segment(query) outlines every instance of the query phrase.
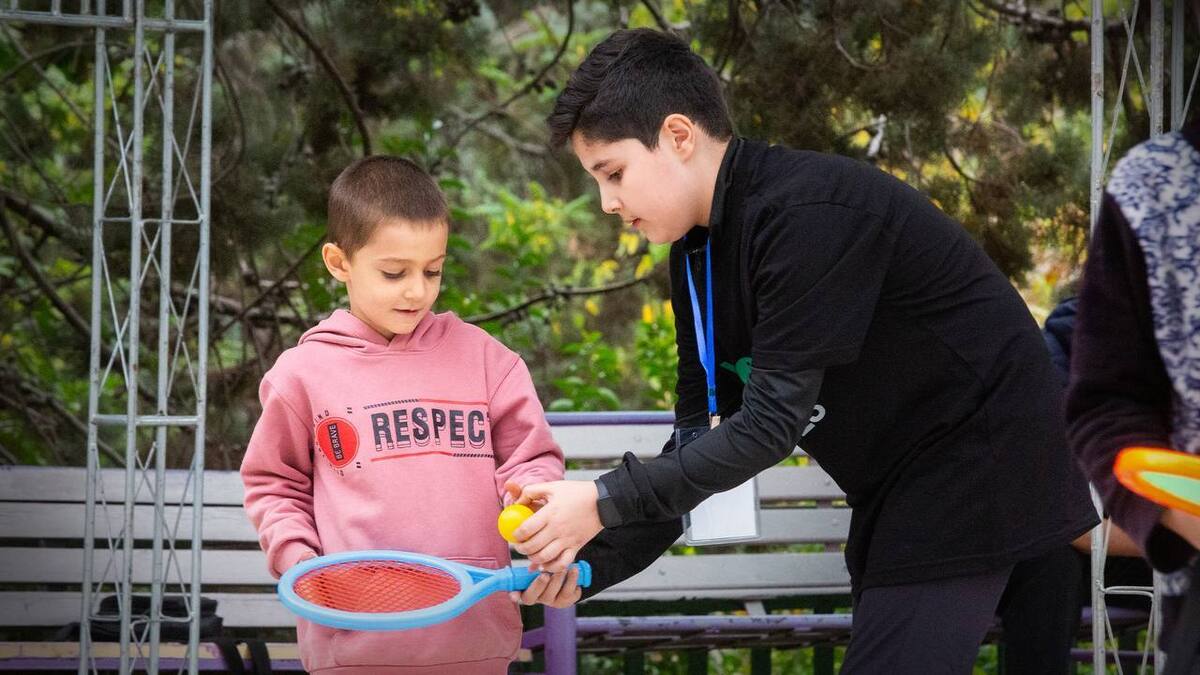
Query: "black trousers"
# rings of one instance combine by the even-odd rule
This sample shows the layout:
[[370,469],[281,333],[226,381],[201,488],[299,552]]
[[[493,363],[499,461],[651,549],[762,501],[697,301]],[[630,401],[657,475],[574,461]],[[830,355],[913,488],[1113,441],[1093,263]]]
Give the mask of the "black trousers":
[[1011,566],[998,571],[980,575],[942,579],[921,583],[869,588],[862,591],[853,609],[851,639],[841,671],[842,675],[873,675],[884,673],[899,675],[963,675],[971,673],[982,641],[995,620],[995,613],[1013,570]]
[[1003,629],[1003,672],[1009,675],[1066,675],[1074,671],[1070,651],[1078,636],[1082,606],[1090,601],[1090,566],[1081,553],[1067,544],[1039,556],[1016,564],[997,611]]
[[[1091,603],[1090,556],[1065,545],[1035,558],[1018,563],[1015,567],[997,611],[1003,630],[1003,672],[1007,675],[1060,675],[1074,672],[1070,651],[1078,640],[1080,627],[1080,610]],[[1105,586],[1148,586],[1152,584],[1152,573],[1146,561],[1139,557],[1109,557],[1105,567]],[[1139,596],[1110,595],[1105,601],[1109,606],[1150,611],[1150,599]]]

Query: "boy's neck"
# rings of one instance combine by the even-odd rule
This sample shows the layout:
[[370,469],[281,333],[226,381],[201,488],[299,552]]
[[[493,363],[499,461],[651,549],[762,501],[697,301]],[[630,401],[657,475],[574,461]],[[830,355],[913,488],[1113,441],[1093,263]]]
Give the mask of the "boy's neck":
[[395,336],[395,334],[382,327],[378,326],[369,319],[364,313],[357,311],[351,303],[349,309],[350,314],[357,318],[361,322],[372,330],[385,340],[390,342]]
[[705,187],[699,198],[703,205],[702,209],[699,215],[699,225],[706,228],[711,224],[712,215],[711,211],[717,187],[717,180],[726,152],[733,138],[722,141],[711,139],[707,142],[702,144],[699,149],[700,155],[697,167],[699,183]]

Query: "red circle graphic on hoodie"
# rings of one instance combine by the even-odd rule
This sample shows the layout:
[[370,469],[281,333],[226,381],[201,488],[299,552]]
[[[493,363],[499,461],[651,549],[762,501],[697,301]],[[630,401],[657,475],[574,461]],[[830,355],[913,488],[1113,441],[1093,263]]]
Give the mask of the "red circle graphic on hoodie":
[[342,468],[351,462],[356,455],[358,446],[358,436],[353,424],[342,418],[332,417],[324,419],[317,423],[315,431],[318,444],[323,453],[335,468]]

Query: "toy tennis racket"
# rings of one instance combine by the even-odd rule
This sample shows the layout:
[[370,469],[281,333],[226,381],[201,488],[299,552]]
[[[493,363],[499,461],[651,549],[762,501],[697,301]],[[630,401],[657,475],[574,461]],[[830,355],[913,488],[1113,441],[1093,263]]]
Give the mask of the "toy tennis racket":
[[1124,449],[1119,453],[1114,466],[1114,474],[1123,485],[1132,491],[1150,500],[1165,506],[1178,509],[1196,515],[1200,515],[1200,456],[1159,448],[1131,447]]
[[[496,570],[473,567],[432,556],[397,551],[367,550],[340,553],[309,559],[295,565],[281,577],[277,589],[281,602],[293,613],[312,622],[334,628],[371,631],[411,629],[433,625],[452,619],[492,593],[525,590],[541,573],[522,568],[506,567]],[[571,566],[578,570],[578,586],[590,586],[591,570],[587,562],[579,561]]]

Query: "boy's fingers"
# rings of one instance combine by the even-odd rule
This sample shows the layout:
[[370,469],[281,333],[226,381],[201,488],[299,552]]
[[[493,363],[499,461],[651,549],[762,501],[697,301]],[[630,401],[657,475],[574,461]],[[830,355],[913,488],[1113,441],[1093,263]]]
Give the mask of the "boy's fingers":
[[542,569],[552,572],[564,572],[565,566],[555,564],[563,550],[558,540],[550,540],[547,544],[535,553],[529,555],[530,559],[538,563]]
[[563,582],[559,590],[557,599],[561,601],[566,600],[570,600],[578,590],[578,570],[571,566],[563,576]]
[[522,487],[516,483],[510,481],[505,483],[504,488],[504,493],[503,501],[506,506],[510,505],[516,502],[521,495]]
[[[531,527],[535,529],[527,536],[522,536],[518,534],[513,534],[519,543],[515,549],[535,562],[542,563],[546,562],[545,549],[553,544],[557,539],[552,533],[550,527],[535,522]],[[525,523],[529,524],[537,515],[536,514]],[[516,531],[520,533],[520,528]]]
[[536,483],[525,485],[521,490],[517,502],[529,506],[536,500],[546,501],[549,494],[549,483]]
[[564,577],[564,582],[555,598],[551,602],[552,605],[559,608],[568,607],[578,602],[582,596],[582,590],[577,584],[578,578],[578,574],[575,568],[571,568]]
[[566,576],[562,574],[543,574],[542,576],[547,578],[547,582],[544,593],[547,597],[556,598],[560,593]]
[[542,568],[550,572],[559,573],[565,572],[573,561],[575,553],[575,549],[571,548],[564,548],[560,542],[556,540],[547,545],[542,551],[537,554],[539,562]]
[[572,548],[567,548],[551,562],[550,566],[554,568],[566,570],[567,568],[572,570],[575,568],[570,568],[571,563],[573,562],[577,551]]
[[525,604],[536,604],[542,597],[545,593],[546,585],[546,574],[540,574],[534,579],[530,585],[521,595],[521,601]]
[[[538,533],[544,529],[548,523],[548,516],[538,510],[513,531],[513,538],[522,544],[527,546],[534,537]],[[519,544],[516,549],[526,555],[528,555],[530,551],[523,549]]]
[[555,600],[556,606],[559,607],[567,607],[578,602],[581,597],[581,591],[578,587],[570,588],[564,586],[564,589]]

